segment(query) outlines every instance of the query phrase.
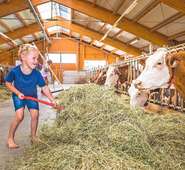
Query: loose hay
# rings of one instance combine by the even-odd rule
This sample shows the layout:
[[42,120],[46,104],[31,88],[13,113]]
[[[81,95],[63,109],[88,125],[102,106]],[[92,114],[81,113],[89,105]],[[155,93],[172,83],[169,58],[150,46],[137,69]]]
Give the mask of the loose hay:
[[[38,145],[34,145],[30,148],[26,150],[23,156],[15,162],[14,169],[25,170],[46,170],[50,169],[55,170],[71,170],[76,169],[91,170],[108,170],[112,169],[131,170],[176,170],[185,169],[185,116],[178,114],[154,115],[148,114],[141,110],[130,110],[129,105],[129,98],[125,96],[118,97],[113,91],[96,85],[82,85],[84,86],[75,87],[63,92],[59,96],[60,103],[65,106],[65,110],[59,113],[56,122],[51,126],[44,125],[40,133],[40,137],[44,143]],[[13,167],[7,167],[10,169]]]
[[0,102],[5,100],[10,99],[11,93],[6,87],[0,85]]

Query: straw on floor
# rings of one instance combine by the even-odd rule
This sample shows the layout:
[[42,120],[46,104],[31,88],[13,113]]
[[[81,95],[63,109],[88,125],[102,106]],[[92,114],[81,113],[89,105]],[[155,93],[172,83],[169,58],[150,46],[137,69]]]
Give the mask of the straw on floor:
[[[164,114],[160,115],[147,113],[140,109],[130,110],[129,99],[127,96],[119,96],[115,94],[113,89],[108,89],[95,85],[81,85],[83,86],[74,87],[67,91],[64,91],[57,97],[61,104],[65,106],[65,110],[58,113],[56,122],[52,125],[44,125],[40,132],[41,143],[34,145],[26,150],[23,156],[13,163],[13,168],[21,170],[132,170],[181,170],[185,169],[185,116],[182,114]],[[6,168],[11,169],[12,165]]]

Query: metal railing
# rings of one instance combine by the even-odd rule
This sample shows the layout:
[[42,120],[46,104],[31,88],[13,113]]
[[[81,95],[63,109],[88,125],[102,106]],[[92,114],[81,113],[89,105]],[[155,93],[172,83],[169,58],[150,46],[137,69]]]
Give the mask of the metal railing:
[[[152,92],[150,93],[149,102],[151,102],[162,106],[166,106],[172,109],[180,111],[185,112],[185,100],[180,95],[175,88],[168,88],[170,89],[164,88],[160,88],[159,91],[152,94]],[[130,83],[131,85],[132,80],[136,79],[140,74],[142,70],[141,67],[142,66],[141,61],[146,59],[148,57],[146,56],[139,56],[133,59],[129,59],[121,63],[117,64],[111,64],[118,67],[120,67],[125,65],[129,65],[128,70],[127,81],[126,88],[123,84],[118,90],[118,91],[122,91],[123,93],[128,95],[128,90]],[[168,53],[178,52],[180,50],[185,50],[185,44],[181,44],[172,48],[173,47],[168,48]],[[97,68],[90,71],[88,75],[91,77],[99,71],[103,69],[108,68],[108,66],[105,67]]]

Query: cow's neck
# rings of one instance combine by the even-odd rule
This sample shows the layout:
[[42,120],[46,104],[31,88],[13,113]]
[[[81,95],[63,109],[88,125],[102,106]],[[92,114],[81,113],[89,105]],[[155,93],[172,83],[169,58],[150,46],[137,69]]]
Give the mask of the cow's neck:
[[185,100],[185,52],[178,56],[180,59],[178,64],[177,67],[173,68],[172,71],[172,81],[177,90]]

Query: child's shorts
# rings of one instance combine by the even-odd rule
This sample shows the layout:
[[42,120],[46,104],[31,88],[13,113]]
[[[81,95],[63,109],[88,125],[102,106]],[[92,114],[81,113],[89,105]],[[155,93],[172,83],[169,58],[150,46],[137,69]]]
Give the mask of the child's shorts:
[[29,110],[32,109],[34,109],[39,110],[39,106],[38,102],[30,100],[24,100],[26,99],[23,100],[19,99],[19,97],[15,95],[12,95],[14,106],[15,107],[15,111],[21,108],[25,108],[26,105]]

